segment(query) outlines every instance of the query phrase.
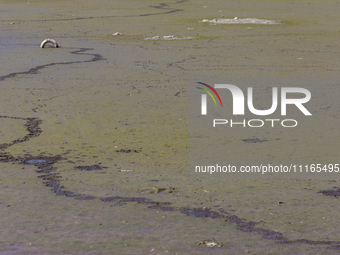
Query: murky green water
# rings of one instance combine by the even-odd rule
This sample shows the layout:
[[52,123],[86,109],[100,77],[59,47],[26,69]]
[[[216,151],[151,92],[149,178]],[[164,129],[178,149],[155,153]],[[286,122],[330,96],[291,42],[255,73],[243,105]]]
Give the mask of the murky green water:
[[[322,196],[318,191],[339,187],[338,180],[265,180],[193,179],[189,172],[189,88],[192,78],[203,77],[221,79],[228,77],[292,77],[339,78],[338,31],[340,4],[335,1],[303,1],[298,3],[291,1],[166,1],[122,1],[1,1],[0,22],[1,77],[0,84],[0,144],[8,144],[27,135],[27,117],[42,120],[38,128],[43,132],[1,150],[14,159],[0,164],[1,252],[8,254],[244,254],[338,254],[340,241],[339,230],[338,197]],[[212,25],[198,22],[204,20],[222,17],[249,17],[282,20],[285,24],[272,26],[254,25]],[[319,93],[318,98],[321,112],[339,122],[338,90],[335,86]],[[61,190],[95,198],[86,201],[62,194],[57,195],[46,183],[57,185]],[[190,40],[158,41],[143,40],[148,37],[168,35],[196,37]],[[40,49],[39,45],[45,38],[54,38],[61,47]],[[218,213],[225,218],[189,216],[187,210],[196,208],[196,216],[208,211]],[[50,164],[53,169],[39,165],[44,156],[51,157],[60,155],[64,158]],[[213,240],[224,245],[219,248],[208,248],[198,244],[204,240]],[[268,236],[280,233],[285,239],[285,244]],[[340,154],[336,143],[330,145],[329,153]],[[127,198],[147,198],[149,202],[129,202]],[[121,197],[114,202],[102,202],[103,197]],[[243,227],[252,221],[259,223],[248,230]],[[100,166],[91,171],[83,170],[82,166]],[[245,220],[237,223],[231,215]],[[330,92],[326,100],[321,94]],[[123,36],[112,36],[119,31]]]

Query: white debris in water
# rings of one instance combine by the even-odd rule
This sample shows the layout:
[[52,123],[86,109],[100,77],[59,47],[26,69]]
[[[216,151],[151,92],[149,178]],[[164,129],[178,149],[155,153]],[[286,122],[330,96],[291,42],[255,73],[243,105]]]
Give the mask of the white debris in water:
[[119,32],[116,32],[112,34],[115,36],[119,35],[119,36],[123,34]]
[[205,19],[204,19],[200,22],[207,22],[215,24],[260,24],[269,25],[282,24],[282,22],[281,21],[273,20],[269,20],[253,18],[240,18],[236,17],[232,19],[228,19],[220,18],[211,20]]
[[219,243],[214,240],[204,240],[200,242],[199,241],[198,245],[203,245],[209,248],[219,248],[223,246],[223,244],[221,243]]
[[181,40],[188,39],[192,39],[195,37],[177,37],[173,35],[169,35],[171,36],[156,36],[148,38],[143,38],[146,40]]

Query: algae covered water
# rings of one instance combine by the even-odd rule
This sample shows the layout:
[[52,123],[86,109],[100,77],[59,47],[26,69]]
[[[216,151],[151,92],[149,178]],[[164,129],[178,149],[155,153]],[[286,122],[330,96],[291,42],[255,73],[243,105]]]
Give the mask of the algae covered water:
[[[167,1],[49,1],[1,1],[1,23],[0,114],[0,163],[1,251],[5,254],[290,254],[335,254],[339,253],[338,179],[263,179],[193,178],[190,174],[190,88],[194,79],[221,80],[228,78],[282,78],[299,77],[338,80],[339,11],[340,6],[338,2],[246,1]],[[337,124],[339,120],[338,83],[328,83],[322,87],[306,84],[298,84],[311,90],[318,103],[312,113],[322,115],[327,122],[315,124],[315,129],[323,131],[322,137],[302,129],[300,138],[314,142],[319,147],[307,147],[283,134],[280,141],[244,131],[231,135],[224,140],[237,151],[244,151],[250,158],[255,153],[266,158],[270,151],[299,159],[335,157],[339,156]],[[281,21],[276,25],[246,24],[216,24],[200,21],[234,17]],[[47,38],[54,38],[60,47],[39,48],[40,43]],[[269,88],[261,87],[262,92]]]

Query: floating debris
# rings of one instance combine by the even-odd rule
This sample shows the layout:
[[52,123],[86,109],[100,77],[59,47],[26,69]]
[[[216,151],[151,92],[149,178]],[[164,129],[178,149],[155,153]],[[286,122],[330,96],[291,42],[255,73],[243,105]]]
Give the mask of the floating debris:
[[222,247],[223,244],[221,243],[216,242],[214,239],[212,240],[204,240],[198,243],[198,245],[203,245],[209,248],[218,248]]
[[48,43],[52,43],[55,48],[58,48],[58,46],[57,42],[53,39],[46,39],[41,43],[40,48],[44,48],[44,46]]
[[123,34],[119,32],[115,32],[117,33],[113,33],[113,36],[118,36],[116,35],[120,36]]
[[171,36],[156,36],[148,38],[143,38],[146,40],[180,40],[189,39],[193,39],[196,37],[177,37],[173,35],[169,35]]
[[209,19],[204,19],[200,22],[207,22],[215,24],[258,24],[271,25],[282,24],[282,22],[281,21],[273,20],[269,20],[253,18],[240,18],[236,17],[232,19],[219,18],[217,19],[207,20]]

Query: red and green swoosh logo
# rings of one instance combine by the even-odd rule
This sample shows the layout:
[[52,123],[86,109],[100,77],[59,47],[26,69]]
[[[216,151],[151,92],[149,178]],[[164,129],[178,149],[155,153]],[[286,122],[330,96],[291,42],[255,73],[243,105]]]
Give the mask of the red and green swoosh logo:
[[[196,82],[198,83],[205,86],[211,90],[217,97],[218,98],[221,105],[222,107],[222,102],[220,97],[216,90],[211,86],[207,84],[200,82]],[[215,104],[216,105],[217,105],[216,101],[214,97],[209,90],[203,88],[197,87],[197,88],[202,90],[206,92],[206,93],[210,95],[210,96],[213,100]]]

